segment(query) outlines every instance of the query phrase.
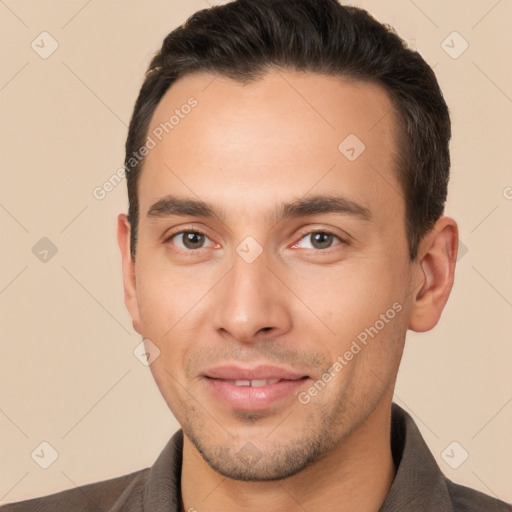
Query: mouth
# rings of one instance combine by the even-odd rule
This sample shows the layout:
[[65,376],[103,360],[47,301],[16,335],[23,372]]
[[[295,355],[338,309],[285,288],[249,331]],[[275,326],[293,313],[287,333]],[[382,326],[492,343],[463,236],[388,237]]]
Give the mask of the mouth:
[[281,379],[262,379],[256,380],[226,380],[224,381],[237,386],[244,386],[257,387],[261,387],[274,384],[281,382]]
[[211,369],[202,375],[208,391],[216,400],[232,409],[244,411],[260,411],[287,399],[290,400],[307,381],[311,380],[309,376],[298,373],[281,368],[268,366],[260,366],[252,369],[233,366],[224,366]]

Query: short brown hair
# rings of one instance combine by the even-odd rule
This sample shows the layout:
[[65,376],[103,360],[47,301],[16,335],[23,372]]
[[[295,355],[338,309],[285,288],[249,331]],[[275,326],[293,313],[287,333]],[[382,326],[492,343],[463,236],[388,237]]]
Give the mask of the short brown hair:
[[257,80],[273,67],[373,82],[382,86],[391,98],[400,127],[398,177],[403,189],[406,208],[406,227],[411,261],[416,258],[419,242],[443,213],[446,199],[450,165],[449,144],[451,129],[448,109],[433,71],[418,53],[409,49],[402,39],[389,27],[378,22],[363,9],[341,5],[335,0],[238,0],[196,12],[185,23],[168,34],[150,64],[133,111],[127,138],[125,164],[129,201],[128,218],[131,224],[131,255],[135,259],[139,210],[137,184],[144,162],[130,158],[145,143],[150,122],[157,105],[166,92],[177,79],[189,73],[204,71],[223,75],[243,83]]

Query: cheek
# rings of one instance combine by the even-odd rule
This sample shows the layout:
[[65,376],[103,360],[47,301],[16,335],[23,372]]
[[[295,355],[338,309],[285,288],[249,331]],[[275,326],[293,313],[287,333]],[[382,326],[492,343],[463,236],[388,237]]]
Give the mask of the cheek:
[[404,287],[398,275],[392,273],[381,261],[368,259],[364,262],[362,258],[358,260],[347,261],[337,267],[319,267],[312,271],[296,272],[289,278],[298,297],[302,299],[305,305],[329,326],[336,336],[347,335],[353,335],[355,330],[367,327],[368,322],[373,323],[397,301],[402,301],[404,296]]
[[396,272],[377,258],[348,262],[337,269],[324,268],[314,274],[305,273],[296,277],[298,297],[307,297],[307,305],[323,321],[321,322],[310,315],[296,315],[298,331],[308,333],[307,337],[319,340],[332,361],[338,360],[343,366],[333,388],[339,394],[347,385],[354,396],[369,396],[381,389],[384,384],[388,385],[399,360],[407,325],[404,285],[406,276],[404,271]]
[[151,332],[152,336],[162,337],[190,310],[197,301],[202,289],[197,280],[183,272],[172,272],[167,268],[156,265],[149,265],[139,269],[137,276],[137,296],[143,332]]
[[185,386],[184,380],[179,377],[174,366],[164,355],[151,364],[150,368],[154,379],[161,394],[174,416],[181,422],[184,420],[182,411],[187,409],[187,393],[182,392]]

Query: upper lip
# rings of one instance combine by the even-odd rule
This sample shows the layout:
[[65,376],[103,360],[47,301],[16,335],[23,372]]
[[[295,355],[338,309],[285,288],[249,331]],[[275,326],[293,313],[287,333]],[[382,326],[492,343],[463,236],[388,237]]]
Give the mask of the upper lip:
[[280,367],[269,365],[260,365],[253,368],[246,368],[234,365],[224,365],[211,368],[201,374],[206,377],[225,380],[266,380],[270,379],[293,380],[298,380],[307,376],[307,375],[299,373]]

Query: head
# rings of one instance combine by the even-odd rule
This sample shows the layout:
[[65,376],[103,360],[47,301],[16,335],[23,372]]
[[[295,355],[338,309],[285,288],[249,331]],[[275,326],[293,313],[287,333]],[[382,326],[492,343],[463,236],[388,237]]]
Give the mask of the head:
[[[132,116],[126,146],[126,171],[129,199],[129,216],[119,216],[118,237],[122,253],[126,302],[136,330],[159,355],[150,366],[160,390],[191,443],[213,469],[229,477],[250,480],[276,479],[301,471],[345,441],[389,406],[407,329],[426,331],[437,323],[452,286],[457,240],[456,224],[443,215],[449,172],[450,117],[434,74],[419,54],[408,49],[400,38],[361,9],[340,6],[335,0],[240,0],[199,12],[167,36],[150,65]],[[257,381],[249,390],[231,381]],[[257,458],[257,463],[247,463],[246,452]]]

